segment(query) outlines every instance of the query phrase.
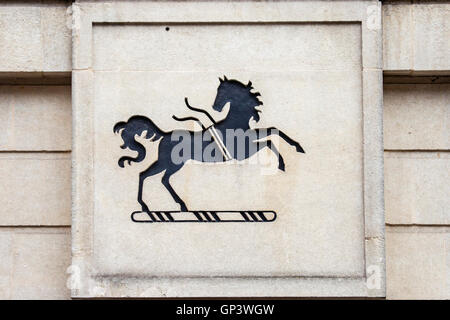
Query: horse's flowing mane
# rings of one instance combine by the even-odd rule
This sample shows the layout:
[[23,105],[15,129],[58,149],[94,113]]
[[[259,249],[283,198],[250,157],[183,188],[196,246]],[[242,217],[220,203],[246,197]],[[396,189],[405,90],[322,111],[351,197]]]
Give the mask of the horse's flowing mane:
[[250,80],[246,86],[246,89],[247,87],[249,93],[254,97],[257,102],[258,100],[259,105],[263,105],[263,103],[258,97],[262,95],[258,92],[252,92],[250,91],[254,89],[254,88],[251,81]]
[[258,98],[262,95],[258,92],[253,92],[251,91],[255,89],[254,88],[251,81],[249,81],[246,85],[241,82],[237,80],[232,79],[228,79],[225,75],[224,78],[219,78],[220,82],[223,84],[227,84],[232,88],[238,88],[242,91],[244,91],[248,94],[249,98],[250,96],[255,103],[256,101],[256,105],[263,105],[263,102]]

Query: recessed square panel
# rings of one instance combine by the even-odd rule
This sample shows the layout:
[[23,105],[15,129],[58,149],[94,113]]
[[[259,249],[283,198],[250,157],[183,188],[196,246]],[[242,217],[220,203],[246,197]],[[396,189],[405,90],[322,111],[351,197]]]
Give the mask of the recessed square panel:
[[[154,276],[327,276],[335,275],[362,276],[364,272],[363,258],[364,254],[362,172],[361,32],[358,24],[293,24],[207,25],[156,25],[140,26],[100,25],[93,28],[94,78],[94,181],[95,185],[94,246],[98,267],[108,273],[142,273]],[[285,168],[279,169],[276,154],[264,147],[246,161],[210,161],[196,157],[172,171],[177,143],[166,144],[177,130],[201,131],[188,127],[197,121],[179,122],[171,117],[199,116],[198,112],[187,109],[184,100],[185,96],[192,105],[206,109],[215,119],[218,128],[226,127],[231,133],[240,129],[275,127],[302,146],[305,153],[298,152],[288,141],[273,135]],[[137,199],[140,175],[145,178],[142,186],[143,200],[151,212],[178,211],[182,209],[161,180],[165,177],[191,213],[200,211],[206,221],[211,212],[232,211],[242,212],[250,219],[263,211],[275,211],[276,219],[269,223],[131,223],[130,213],[143,210]],[[117,161],[123,156],[134,156],[133,140],[125,150],[120,148],[126,135],[140,135],[142,130],[166,132],[152,142],[145,139],[146,156],[141,161],[120,167]],[[263,105],[259,107],[259,121],[253,119],[253,106],[246,106],[249,80]],[[224,100],[228,105],[221,113],[211,109],[218,95],[230,95]],[[216,142],[205,143],[200,141],[198,151],[205,159],[208,146],[214,147]],[[137,115],[150,118],[154,126],[128,119]],[[127,123],[115,136],[112,129],[120,120]],[[108,49],[112,40],[120,50],[113,54]],[[228,120],[233,117],[243,117],[234,123]],[[236,92],[227,92],[228,83]]]

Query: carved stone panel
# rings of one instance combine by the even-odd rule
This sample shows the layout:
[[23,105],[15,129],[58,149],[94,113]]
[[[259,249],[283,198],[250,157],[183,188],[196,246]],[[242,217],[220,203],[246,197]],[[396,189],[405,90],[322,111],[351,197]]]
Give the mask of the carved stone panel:
[[250,2],[240,3],[214,2],[127,2],[103,3],[83,1],[74,5],[73,92],[74,135],[73,174],[73,266],[81,280],[71,289],[75,297],[162,296],[384,296],[384,238],[382,136],[382,99],[380,7],[377,1]]

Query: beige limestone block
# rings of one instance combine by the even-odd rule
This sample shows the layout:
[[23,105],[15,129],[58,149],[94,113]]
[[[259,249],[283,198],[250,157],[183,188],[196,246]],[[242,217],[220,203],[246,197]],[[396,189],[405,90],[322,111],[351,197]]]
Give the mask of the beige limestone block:
[[10,299],[11,285],[12,261],[12,250],[11,246],[12,238],[12,233],[0,230],[0,254],[1,258],[0,263],[0,299]]
[[[382,105],[382,70],[372,70],[363,70],[364,83],[363,90],[363,112],[364,124],[362,129],[364,133],[364,144],[363,148],[364,160],[364,196],[365,218],[365,232],[366,238],[383,238],[384,230],[384,216],[383,185],[383,156],[382,127],[383,116]],[[373,137],[379,137],[379,139],[373,139]]]
[[0,72],[62,72],[71,70],[71,41],[70,18],[67,12],[68,2],[53,2],[1,2],[0,7]]
[[391,224],[450,224],[450,154],[446,152],[385,152],[385,192],[386,214],[386,223]]
[[0,139],[0,150],[5,151],[71,151],[71,90],[69,86],[0,86],[0,125],[4,130]]
[[385,4],[382,6],[383,16],[383,62],[385,71],[402,71],[407,72],[413,67],[413,54],[412,50],[413,38],[413,18],[412,16],[413,8],[412,4],[398,3],[396,4]]
[[92,86],[93,74],[91,70],[73,71],[73,119],[74,141],[72,155],[73,170],[72,171],[72,219],[77,223],[72,223],[73,237],[73,244],[72,249],[74,260],[78,256],[91,251],[92,235],[84,232],[83,231],[92,227],[92,210],[93,204],[89,200],[93,193],[92,169],[93,163],[93,145],[84,141],[93,141],[92,117],[89,111],[93,109],[93,90]]
[[0,48],[0,71],[36,71],[42,69],[43,56],[42,49],[42,37],[40,31],[40,8],[35,5],[12,6],[3,4],[0,8]]
[[413,4],[404,2],[383,4],[383,18],[384,70],[390,72],[398,72],[402,73],[419,72],[432,74],[444,72],[448,73],[450,69],[450,45],[448,40],[450,37],[450,3],[441,3],[422,1],[418,1]]
[[2,257],[0,265],[0,299],[69,299],[70,290],[65,286],[69,275],[66,271],[70,264],[70,228],[2,228],[0,231],[0,253]]
[[70,153],[0,153],[0,180],[5,183],[0,184],[0,225],[70,225],[71,221],[70,213],[71,201],[71,187],[70,170],[71,166]]
[[392,150],[446,150],[450,149],[450,84],[435,84],[431,85],[419,84],[413,85],[401,84],[395,85],[391,84],[384,86],[384,148]]
[[413,44],[414,60],[414,70],[434,71],[445,70],[450,71],[450,3],[433,3],[429,4],[423,3],[415,3],[413,8],[414,28],[414,40]]
[[450,299],[450,229],[447,227],[388,227],[386,233],[387,299]]

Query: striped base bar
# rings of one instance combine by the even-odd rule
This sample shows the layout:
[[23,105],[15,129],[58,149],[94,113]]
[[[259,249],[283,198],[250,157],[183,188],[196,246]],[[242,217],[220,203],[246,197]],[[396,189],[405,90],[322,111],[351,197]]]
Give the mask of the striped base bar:
[[174,211],[155,211],[147,212],[137,211],[132,213],[131,217],[132,221],[142,223],[183,222],[202,222],[209,223],[232,222],[273,222],[276,218],[276,213],[273,211],[261,211],[252,210],[248,211],[190,211],[186,212]]

